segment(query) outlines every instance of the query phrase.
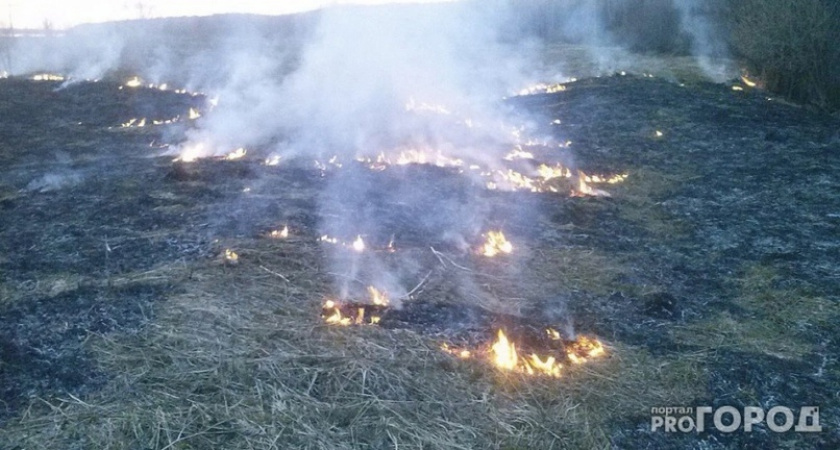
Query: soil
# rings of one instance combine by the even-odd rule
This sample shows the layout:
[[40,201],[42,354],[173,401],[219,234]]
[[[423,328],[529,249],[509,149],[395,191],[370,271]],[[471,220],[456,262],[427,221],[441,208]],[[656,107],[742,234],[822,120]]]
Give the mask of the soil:
[[[370,246],[384,247],[398,229],[398,249],[416,253],[426,283],[412,296],[419,302],[383,320],[383,326],[456,339],[463,329],[488,331],[501,318],[538,324],[557,306],[579,332],[665,356],[709,350],[709,342],[691,338],[702,329],[723,327],[722,316],[737,323],[758,323],[807,349],[793,356],[774,351],[772,341],[759,349],[721,343],[706,366],[708,385],[695,405],[820,405],[825,432],[794,442],[816,448],[838,446],[840,335],[837,330],[840,275],[840,128],[839,118],[779,101],[758,90],[733,91],[728,84],[680,84],[650,77],[612,76],[571,82],[563,92],[512,98],[508,103],[545,119],[542,132],[570,142],[577,167],[589,173],[628,173],[627,182],[606,187],[612,197],[570,197],[564,194],[481,192],[448,169],[412,166],[393,171],[364,173],[371,186],[392,186],[364,201],[381,209],[381,227],[366,231]],[[301,241],[316,243],[325,225],[319,222],[319,198],[338,175],[306,165],[265,166],[256,159],[175,163],[155,146],[185,131],[188,122],[158,127],[120,128],[133,117],[168,119],[205,106],[203,96],[146,89],[121,89],[114,81],[86,82],[59,89],[60,83],[11,78],[0,81],[0,326],[0,423],[20,415],[31,401],[57,395],[83,397],[106,383],[111,375],[99,369],[84,343],[90,334],[130,334],[153,324],[155,307],[189,283],[189,266],[217,260],[225,242],[255,242],[280,224],[287,224]],[[478,196],[491,206],[488,222],[502,225],[529,253],[521,272],[505,272],[504,263],[484,262],[468,266],[477,273],[493,273],[521,288],[530,303],[515,311],[460,306],[458,279],[435,267],[444,262],[426,249],[459,254],[439,233],[454,226],[446,220],[471,204],[446,203],[439,222],[414,224],[415,208],[431,208],[444,191],[447,198]],[[698,444],[695,435],[677,437],[649,432],[650,416],[630,413],[609,432],[615,448],[682,448]],[[571,283],[546,259],[549,249],[585,250],[609,258],[582,281]],[[756,433],[708,433],[708,448],[776,447],[795,438],[763,431]],[[409,175],[419,195],[411,205],[396,205],[394,193]],[[187,267],[180,280],[152,276],[173,267]],[[330,229],[342,239],[351,240],[356,233]],[[491,289],[489,295],[512,295],[503,286]],[[470,255],[461,255],[451,264],[467,265]],[[327,213],[339,216],[348,212],[338,206]],[[724,337],[746,338],[735,329]]]

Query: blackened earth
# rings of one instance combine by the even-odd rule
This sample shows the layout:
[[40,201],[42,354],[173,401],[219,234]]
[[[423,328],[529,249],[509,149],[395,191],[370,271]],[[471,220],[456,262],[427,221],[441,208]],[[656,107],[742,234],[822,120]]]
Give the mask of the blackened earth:
[[[776,274],[769,287],[781,292],[804,292],[836,303],[840,297],[840,119],[781,102],[759,91],[733,92],[728,85],[706,84],[683,86],[660,79],[615,76],[589,79],[570,84],[565,92],[509,99],[515,107],[544,118],[544,133],[572,142],[577,167],[592,173],[630,173],[627,186],[608,187],[612,198],[569,198],[563,195],[480,191],[449,170],[429,167],[404,167],[418,183],[408,188],[398,183],[406,174],[359,171],[364,202],[381,212],[380,230],[366,230],[373,244],[383,247],[398,228],[402,247],[453,250],[440,234],[476,194],[491,205],[488,220],[542,246],[592,249],[633,263],[620,288],[607,296],[581,290],[562,293],[577,329],[660,354],[688,353],[700,347],[670,339],[662,330],[702,322],[723,311],[746,321],[756,314],[735,301],[741,288],[734,283],[752,265],[770,269]],[[88,334],[131,333],[153,319],[154,306],[179,287],[142,280],[114,287],[110,281],[166,265],[217,257],[216,238],[253,239],[284,222],[314,242],[327,224],[320,222],[318,206],[327,204],[327,213],[339,215],[348,212],[319,198],[341,174],[321,172],[309,166],[267,167],[255,160],[233,161],[203,160],[186,167],[161,156],[153,146],[183,132],[188,123],[156,128],[123,129],[118,126],[134,117],[167,119],[204,105],[202,97],[146,89],[122,91],[115,82],[83,83],[59,89],[60,83],[10,79],[0,81],[0,269],[4,289],[0,312],[0,421],[15,416],[32,399],[53,395],[85,395],[110,377],[98,370],[83,344]],[[838,344],[836,315],[797,333],[814,348],[799,360],[723,347],[710,360],[705,398],[698,398],[695,405],[820,405],[826,432],[805,438],[813,448],[840,447],[837,421],[840,416]],[[610,438],[616,448],[683,448],[697,445],[697,437],[649,433],[650,416],[631,416],[616,425]],[[709,448],[766,448],[783,446],[792,437],[761,430],[755,433],[707,434]],[[435,330],[436,318],[457,300],[443,297],[449,305],[396,321],[429,321],[422,329]],[[442,197],[451,198],[435,221],[414,222]],[[391,193],[410,188],[417,195],[411,204],[400,204]],[[463,323],[486,320],[484,312],[476,310]]]

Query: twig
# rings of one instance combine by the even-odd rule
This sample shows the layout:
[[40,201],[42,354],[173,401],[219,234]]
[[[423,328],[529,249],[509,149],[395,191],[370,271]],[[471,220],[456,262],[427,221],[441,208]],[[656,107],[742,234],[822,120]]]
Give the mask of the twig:
[[290,283],[290,281],[288,278],[281,274],[276,272],[269,269],[264,266],[260,265],[259,267],[265,271],[278,277],[282,279],[288,283]]
[[451,258],[442,253],[437,251],[432,247],[430,247],[430,248],[434,255],[438,257],[438,258],[444,266],[446,266],[441,259],[441,257],[446,258],[450,263],[456,267],[465,271],[472,272],[473,272],[473,270],[455,263]]
[[446,264],[437,251],[432,247],[430,247],[430,248],[432,252],[438,259],[442,265],[446,268]]
[[433,271],[429,271],[425,277],[410,291],[406,294],[399,298],[408,298],[420,288],[427,280],[430,276],[432,272]]

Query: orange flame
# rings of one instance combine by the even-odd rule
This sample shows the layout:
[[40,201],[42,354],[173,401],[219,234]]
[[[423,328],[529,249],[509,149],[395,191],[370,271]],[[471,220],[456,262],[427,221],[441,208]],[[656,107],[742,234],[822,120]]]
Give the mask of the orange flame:
[[587,362],[588,359],[599,357],[605,354],[605,350],[602,343],[596,339],[592,339],[585,336],[579,336],[577,340],[572,344],[570,349],[567,352],[567,356],[574,364],[581,364]]
[[370,286],[367,288],[370,295],[372,301],[374,305],[387,306],[389,303],[389,299],[387,293],[380,291],[372,286]]
[[506,238],[502,231],[491,231],[487,233],[487,239],[482,248],[481,254],[487,257],[494,257],[501,253],[510,254],[513,250],[513,246]]
[[507,370],[513,370],[517,367],[518,361],[518,356],[516,351],[515,344],[510,342],[504,332],[500,329],[498,332],[498,336],[497,341],[491,346],[492,358],[493,363],[499,368]]

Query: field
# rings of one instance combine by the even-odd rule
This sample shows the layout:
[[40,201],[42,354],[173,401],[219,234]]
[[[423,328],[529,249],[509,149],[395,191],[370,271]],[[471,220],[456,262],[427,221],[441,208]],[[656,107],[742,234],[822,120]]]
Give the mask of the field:
[[[581,78],[558,92],[509,98],[509,106],[546,119],[542,131],[570,144],[578,168],[589,174],[628,174],[624,182],[599,186],[611,196],[569,196],[568,192],[480,191],[447,168],[411,165],[370,172],[351,164],[341,170],[317,168],[307,160],[269,165],[250,154],[236,161],[214,158],[185,163],[160,154],[159,145],[193,126],[187,119],[159,126],[120,127],[134,118],[169,119],[206,106],[206,97],[144,88],[123,90],[119,79],[80,83],[57,91],[60,82],[14,78],[0,79],[0,388],[0,449],[415,448],[832,448],[840,445],[838,334],[840,273],[837,263],[840,216],[840,137],[837,119],[775,99],[739,83],[711,84],[694,75],[645,76],[640,72]],[[362,203],[382,213],[382,231],[366,236],[369,245],[382,249],[395,233],[396,255],[410,255],[416,266],[402,269],[414,288],[403,300],[407,313],[378,325],[338,326],[324,323],[322,305],[336,293],[330,245],[319,239],[319,200],[334,180],[356,170],[370,187]],[[606,354],[580,365],[566,364],[559,378],[501,370],[484,358],[490,343],[479,338],[505,320],[548,321],[572,331],[565,339],[588,335],[604,343]],[[763,423],[751,432],[652,433],[651,407],[704,406],[820,406],[822,433],[774,433]],[[436,204],[441,192],[466,192],[483,200],[490,223],[503,228],[515,247],[512,254],[490,259],[450,246],[411,220],[414,209],[441,208],[442,218],[470,205]],[[464,360],[440,350],[442,344],[461,338],[475,347],[475,356]],[[410,205],[399,204],[387,194],[403,188],[419,192]],[[271,238],[271,230],[289,228],[287,239]],[[337,206],[334,215],[353,214]]]

